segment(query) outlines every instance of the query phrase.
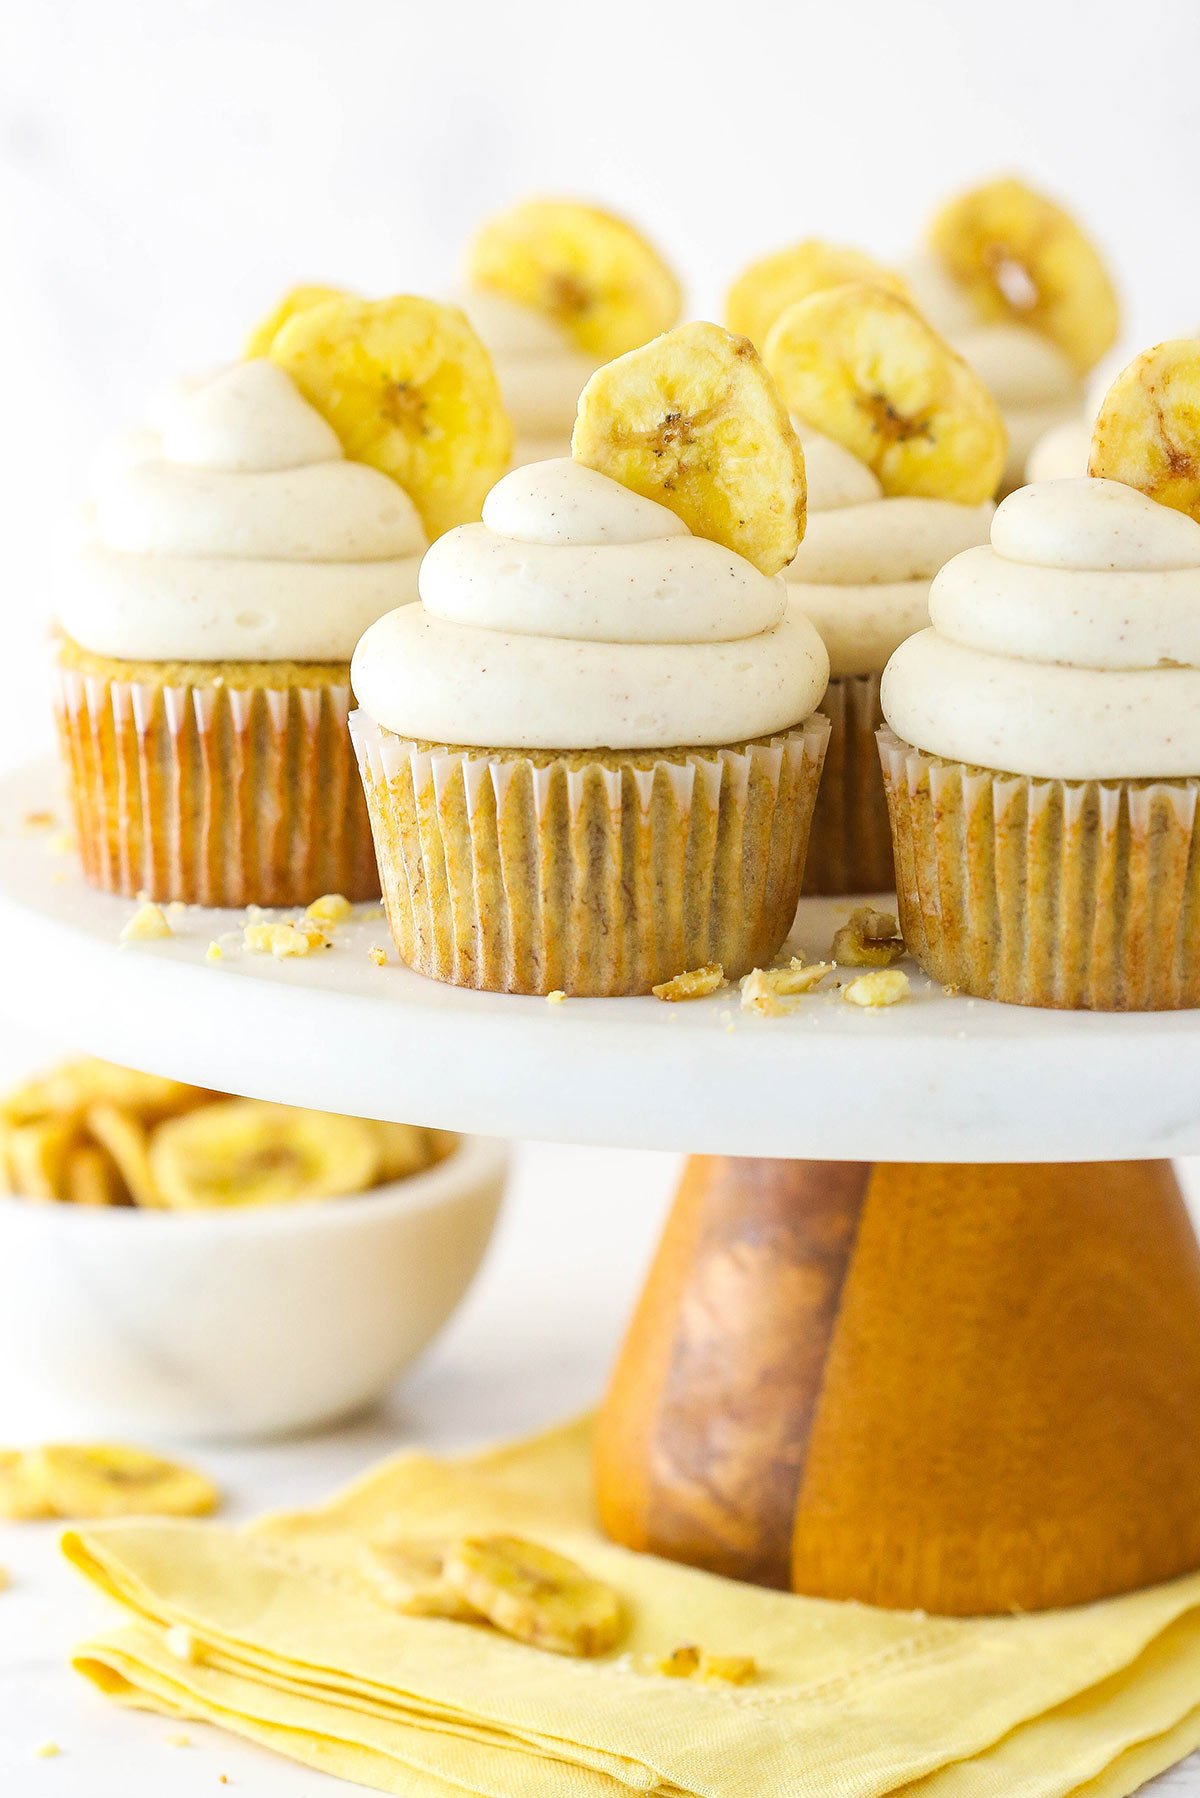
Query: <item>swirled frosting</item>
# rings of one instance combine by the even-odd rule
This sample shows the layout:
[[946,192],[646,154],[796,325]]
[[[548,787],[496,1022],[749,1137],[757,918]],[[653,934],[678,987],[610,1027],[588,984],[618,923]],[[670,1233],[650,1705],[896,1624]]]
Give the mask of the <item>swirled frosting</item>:
[[303,399],[286,372],[266,360],[251,360],[169,391],[156,408],[157,428],[133,433],[103,457],[96,479],[90,537],[83,550],[80,577],[70,583],[58,612],[62,627],[80,646],[102,655],[146,661],[348,661],[361,632],[381,614],[415,599],[417,570],[426,539],[416,508],[401,488],[381,472],[345,458],[331,426]]
[[1089,419],[1080,415],[1059,423],[1041,437],[1030,452],[1026,465],[1025,478],[1030,483],[1078,477],[1087,474],[1093,428]]
[[915,257],[904,269],[916,304],[935,329],[941,332],[990,389],[1003,414],[1009,435],[1008,456],[1002,480],[1003,489],[1014,487],[1024,478],[1027,460],[1037,441],[1057,425],[1078,417],[1085,404],[1085,384],[1064,352],[1041,332],[1017,320],[980,321],[968,294],[950,277],[930,253]]
[[464,310],[492,358],[515,435],[513,465],[568,456],[579,396],[596,367],[595,361],[575,349],[562,329],[538,311],[487,291],[472,289],[460,299]]
[[420,570],[421,605],[392,612],[367,630],[353,658],[352,679],[358,702],[378,723],[403,736],[468,746],[523,749],[636,750],[734,743],[791,727],[810,715],[825,690],[829,661],[816,630],[789,600],[783,577],[766,577],[738,554],[693,534],[671,510],[568,458],[518,468],[499,482],[485,501],[482,521],[448,532],[428,550]]
[[886,496],[874,472],[842,445],[800,426],[808,480],[808,523],[805,537],[786,575],[794,602],[806,612],[826,643],[833,677],[880,673],[896,646],[927,623],[930,581],[944,563],[964,548],[986,542],[992,503],[971,507],[923,496]]
[[898,648],[882,677],[882,704],[887,721],[900,737],[934,754],[1015,774],[1075,779],[1162,777],[1200,774],[1200,524],[1117,482],[1084,477],[1023,487],[1000,504],[993,521],[990,544],[958,555],[935,578],[930,599],[931,626]]

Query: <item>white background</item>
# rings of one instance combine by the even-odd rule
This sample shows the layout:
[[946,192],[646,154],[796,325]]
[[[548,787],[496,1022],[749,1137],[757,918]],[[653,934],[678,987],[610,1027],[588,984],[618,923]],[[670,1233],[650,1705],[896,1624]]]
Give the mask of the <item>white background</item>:
[[[1200,236],[1195,229],[1200,116],[1195,94],[1200,12],[1195,0],[1002,0],[835,0],[654,6],[653,0],[488,4],[355,0],[0,0],[0,763],[48,740],[40,659],[66,520],[99,436],[136,418],[146,392],[174,373],[205,367],[236,350],[250,322],[298,278],[370,290],[450,291],[462,242],[481,214],[527,191],[578,192],[638,218],[688,279],[692,312],[713,314],[727,280],[749,256],[810,233],[901,255],[940,196],[972,178],[1014,168],[1069,202],[1110,253],[1126,298],[1129,349],[1200,324]],[[241,1507],[313,1495],[403,1434],[462,1440],[537,1421],[595,1391],[646,1256],[674,1169],[670,1159],[539,1149],[525,1154],[517,1197],[484,1282],[390,1416],[339,1442],[262,1451],[230,1468]],[[206,1741],[201,1763],[172,1759],[153,1723],[101,1713],[60,1672],[81,1600],[64,1577],[44,1607],[51,1556],[24,1534],[1,1558],[28,1576],[3,1603],[1,1680],[0,1761],[6,1791],[111,1795],[211,1789],[217,1768],[230,1768],[246,1791],[314,1792],[322,1783]],[[35,1042],[9,1033],[0,1045],[0,1077],[35,1050]],[[70,1750],[61,1762],[32,1764],[28,1748],[50,1734]],[[0,1426],[15,1429],[29,1402],[10,1387]]]

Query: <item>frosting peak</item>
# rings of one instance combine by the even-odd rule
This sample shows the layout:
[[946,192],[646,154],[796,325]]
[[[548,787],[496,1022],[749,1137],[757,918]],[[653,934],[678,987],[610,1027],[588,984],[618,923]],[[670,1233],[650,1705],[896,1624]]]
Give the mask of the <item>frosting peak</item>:
[[353,678],[358,700],[377,722],[402,735],[483,747],[635,750],[741,741],[799,723],[820,700],[829,668],[819,638],[805,618],[789,611],[786,587],[722,545],[692,535],[675,513],[566,458],[513,470],[489,494],[481,522],[446,533],[427,553],[420,571],[421,608],[391,614],[366,633],[354,657]]
[[1085,477],[1040,483],[1012,493],[996,511],[989,545],[967,551],[946,565],[934,582],[930,599],[932,628],[909,640],[891,659],[882,682],[884,714],[897,734],[936,754],[1017,774],[1074,779],[1143,778],[1200,773],[1200,525],[1117,482]]
[[161,404],[158,430],[138,432],[125,452],[107,455],[96,482],[93,539],[84,553],[84,576],[65,597],[60,622],[72,638],[98,654],[148,661],[347,660],[363,628],[388,609],[415,598],[417,559],[426,539],[415,507],[400,487],[377,470],[346,459],[331,427],[302,397],[285,371],[264,360],[253,360],[226,368],[205,380],[176,387]]

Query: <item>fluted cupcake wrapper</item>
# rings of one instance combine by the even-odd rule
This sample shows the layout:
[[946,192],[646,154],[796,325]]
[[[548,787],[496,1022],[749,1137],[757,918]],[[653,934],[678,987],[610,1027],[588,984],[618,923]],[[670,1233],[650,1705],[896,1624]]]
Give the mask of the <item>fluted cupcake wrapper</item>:
[[359,710],[351,719],[392,933],[402,960],[422,973],[445,982],[497,991],[605,996],[641,993],[684,970],[716,960],[731,979],[774,957],[791,927],[800,890],[811,816],[829,729],[823,715],[769,741],[669,755],[523,756],[417,744],[384,730]]
[[114,892],[217,906],[306,904],[324,892],[340,892],[353,901],[378,897],[379,887],[366,812],[346,723],[351,701],[349,681],[283,686],[170,685],[103,677],[60,665],[55,671],[55,710],[80,851],[88,881]]
[[892,837],[876,739],[883,717],[880,701],[880,674],[832,678],[820,708],[830,719],[831,733],[812,823],[803,890],[814,895],[860,894],[891,891],[895,884]]
[[947,761],[911,747],[885,727],[878,737],[894,837],[901,925],[908,948],[935,979],[973,995],[1033,1006],[1109,1010],[1170,1009],[1200,1005],[1200,835],[1196,828],[1200,780],[1067,781],[1008,775]]

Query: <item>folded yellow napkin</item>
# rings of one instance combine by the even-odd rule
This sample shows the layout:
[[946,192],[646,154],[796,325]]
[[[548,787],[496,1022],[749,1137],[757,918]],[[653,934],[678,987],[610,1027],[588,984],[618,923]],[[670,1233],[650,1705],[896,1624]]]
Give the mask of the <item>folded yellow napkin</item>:
[[[626,1791],[717,1798],[873,1798],[913,1784],[922,1798],[1119,1798],[1200,1744],[1200,1576],[1071,1612],[964,1622],[801,1598],[758,1589],[614,1547],[596,1531],[590,1501],[590,1426],[583,1422],[510,1447],[445,1463],[417,1453],[398,1456],[317,1511],[268,1518],[245,1530],[196,1523],[122,1522],[69,1533],[63,1546],[71,1561],[129,1612],[132,1621],[80,1649],[75,1665],[114,1699],[174,1716],[209,1720],[314,1767],[407,1798],[486,1793],[487,1798],[611,1798]],[[478,1531],[519,1533],[563,1551],[624,1595],[633,1621],[626,1641],[602,1661],[572,1661],[520,1645],[485,1627],[398,1615],[375,1598],[361,1570],[363,1544],[389,1535],[444,1536]],[[682,1643],[757,1659],[762,1676],[748,1687],[701,1685],[640,1670]]]

